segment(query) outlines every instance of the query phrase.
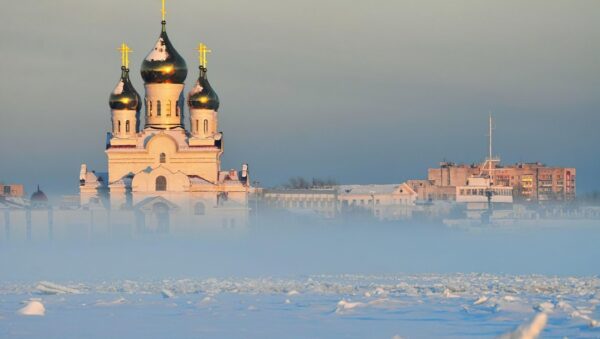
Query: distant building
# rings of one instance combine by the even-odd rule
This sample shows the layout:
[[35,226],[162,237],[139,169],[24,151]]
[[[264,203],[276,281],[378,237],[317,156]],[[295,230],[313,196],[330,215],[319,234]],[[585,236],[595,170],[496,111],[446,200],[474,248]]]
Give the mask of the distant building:
[[276,209],[283,209],[297,212],[306,211],[325,218],[333,218],[337,216],[338,212],[338,191],[334,188],[313,188],[311,189],[263,189],[262,194],[263,202],[267,208]]
[[[576,168],[550,167],[540,163],[519,163],[512,165],[504,166],[494,161],[491,175],[494,186],[505,186],[511,188],[516,201],[570,201],[576,198]],[[456,164],[449,162],[442,162],[438,168],[428,168],[428,182],[437,187],[453,187],[466,186],[470,177],[489,172],[485,164],[470,165]],[[448,200],[456,200],[456,196],[448,196]]]
[[435,201],[439,200],[446,201],[456,201],[456,186],[440,186],[436,185],[433,181],[429,180],[408,180],[406,182],[417,195],[417,201]]
[[24,197],[24,186],[21,184],[4,184],[0,183],[0,197],[11,197],[20,198]]
[[50,207],[48,198],[47,197],[45,193],[40,189],[39,185],[38,184],[36,192],[34,192],[30,198],[30,207],[33,209],[47,209]]
[[406,219],[412,216],[413,207],[417,198],[417,194],[410,186],[405,183],[399,184],[381,184],[359,185],[343,185],[339,186],[339,199],[342,213],[348,213],[364,211],[369,211],[376,218],[382,220],[391,220]]
[[367,214],[381,220],[393,220],[410,218],[413,210],[417,196],[410,186],[403,184],[369,185],[343,185],[326,188],[296,189],[265,189],[262,193],[262,199],[267,208],[282,209],[298,213],[309,213],[328,218],[332,218],[343,215]]

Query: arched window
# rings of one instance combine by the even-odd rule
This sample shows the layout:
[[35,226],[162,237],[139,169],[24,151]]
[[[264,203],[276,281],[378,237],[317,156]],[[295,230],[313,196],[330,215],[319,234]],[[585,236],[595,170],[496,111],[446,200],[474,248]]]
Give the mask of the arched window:
[[127,119],[125,125],[126,133],[129,133],[130,131],[130,121],[128,120]]
[[205,207],[204,203],[200,202],[197,202],[194,207],[194,214],[197,215],[205,215]]
[[166,163],[166,155],[165,153],[161,153],[159,159],[160,163]]
[[171,116],[171,100],[168,100],[166,104],[166,108],[167,116]]
[[157,116],[161,116],[161,102],[159,99],[157,102]]
[[208,121],[206,118],[204,121],[204,133],[207,134],[208,132]]
[[149,116],[151,116],[153,111],[153,108],[152,101],[148,101],[149,107]]
[[166,191],[167,189],[167,181],[165,177],[163,176],[158,176],[156,179],[155,186],[155,190],[158,191]]
[[179,116],[180,114],[180,108],[179,101],[176,101],[176,116]]
[[195,122],[195,132],[198,133],[199,131],[199,120],[196,119]]
[[149,102],[147,98],[145,98],[145,112],[146,116],[149,116]]
[[121,122],[119,119],[118,124],[118,133],[122,132],[121,131]]

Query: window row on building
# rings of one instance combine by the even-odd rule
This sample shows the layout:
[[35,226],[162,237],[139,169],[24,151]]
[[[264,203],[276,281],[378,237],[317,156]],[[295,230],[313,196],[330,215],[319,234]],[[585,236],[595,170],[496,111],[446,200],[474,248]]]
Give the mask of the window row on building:
[[[163,108],[162,105],[161,100],[157,100],[155,105],[151,100],[146,99],[146,116],[152,116],[154,113],[157,116],[162,116],[163,112]],[[171,116],[172,112],[172,104],[171,100],[167,100],[165,104],[165,110],[166,116]],[[180,110],[179,99],[175,104],[175,116],[180,116]]]

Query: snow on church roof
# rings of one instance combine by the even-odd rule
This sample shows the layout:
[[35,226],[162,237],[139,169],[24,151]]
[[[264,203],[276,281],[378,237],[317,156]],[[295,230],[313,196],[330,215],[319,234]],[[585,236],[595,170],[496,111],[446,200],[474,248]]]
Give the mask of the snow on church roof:
[[193,95],[202,92],[203,88],[200,84],[199,80],[198,82],[197,80],[195,85],[189,93],[189,95]]
[[119,95],[122,94],[124,87],[124,82],[121,78],[119,82],[113,91],[114,96],[115,95]]
[[368,185],[339,185],[339,192],[341,195],[350,194],[366,194],[364,195],[373,194],[390,194],[395,192],[402,184],[372,184]]
[[152,49],[148,55],[145,60],[150,61],[166,61],[169,56],[169,55],[166,49],[164,41],[162,37],[160,37],[156,43],[154,48]]
[[207,180],[199,176],[195,175],[188,175],[188,177],[190,180],[191,184],[196,185],[214,185],[214,184]]

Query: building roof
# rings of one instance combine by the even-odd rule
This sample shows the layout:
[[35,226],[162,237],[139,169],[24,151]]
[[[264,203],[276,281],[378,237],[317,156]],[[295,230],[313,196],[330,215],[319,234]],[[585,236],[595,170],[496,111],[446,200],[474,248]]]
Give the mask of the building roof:
[[391,194],[396,193],[400,186],[406,186],[406,189],[414,193],[408,185],[404,184],[370,184],[368,185],[342,185],[338,186],[338,190],[341,195],[366,195],[373,194],[377,195],[382,194]]

